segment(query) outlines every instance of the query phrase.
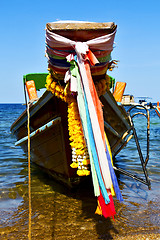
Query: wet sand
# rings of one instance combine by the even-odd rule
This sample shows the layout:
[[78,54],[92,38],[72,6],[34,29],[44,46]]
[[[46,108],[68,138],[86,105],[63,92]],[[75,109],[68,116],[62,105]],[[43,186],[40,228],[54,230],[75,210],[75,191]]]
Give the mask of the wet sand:
[[[46,178],[44,178],[42,182],[42,175],[38,175],[41,177],[39,180],[36,173],[32,178],[32,239],[45,240],[92,240],[101,239],[105,240],[110,239],[114,239],[118,240],[125,239],[129,240],[134,239],[146,240],[151,239],[160,239],[160,217],[159,212],[157,212],[159,202],[151,202],[146,204],[144,200],[144,208],[142,208],[142,204],[129,201],[127,205],[126,202],[120,203],[115,200],[115,206],[117,214],[115,220],[111,219],[106,219],[94,213],[97,205],[96,199],[93,194],[93,190],[90,184],[87,187],[81,186],[75,191],[71,191],[59,184]],[[18,210],[9,208],[6,198],[6,206],[4,203],[4,209],[3,213],[0,217],[3,222],[1,226],[0,233],[2,240],[11,239],[18,240],[27,239],[28,233],[28,207],[27,184],[18,183],[14,191],[10,190],[10,199],[17,201],[19,196],[19,200],[23,200],[19,205]],[[152,215],[150,213],[152,208]]]

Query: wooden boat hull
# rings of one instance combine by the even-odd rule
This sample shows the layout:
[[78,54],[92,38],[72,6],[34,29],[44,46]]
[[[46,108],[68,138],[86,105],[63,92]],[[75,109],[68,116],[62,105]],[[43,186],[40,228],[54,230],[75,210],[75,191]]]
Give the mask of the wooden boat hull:
[[114,158],[125,145],[125,137],[123,136],[127,136],[131,128],[131,124],[130,123],[126,112],[123,106],[122,105],[118,105],[110,91],[108,91],[104,94],[106,95],[101,96],[100,99],[103,105],[103,109],[104,121],[105,131],[109,141],[112,153],[112,155]]
[[[31,161],[36,164],[42,168],[51,175],[55,179],[64,183],[71,187],[77,184],[81,181],[79,176],[76,173],[76,169],[71,168],[70,165],[72,162],[72,156],[71,149],[69,141],[68,124],[67,115],[67,104],[59,99],[53,96],[50,92],[46,91],[39,101],[30,107],[30,127],[31,135],[30,133],[31,145]],[[117,104],[114,98],[110,92],[108,92],[103,96],[101,98],[102,103],[104,106],[104,120],[107,125],[105,128],[111,147],[113,150],[113,155],[116,155],[116,151],[123,145],[123,139],[121,142],[120,140],[123,135],[130,127],[125,110],[120,108]],[[17,140],[16,146],[17,145],[21,146],[23,150],[27,153],[27,144],[28,140],[27,131],[27,114],[25,110],[20,117],[12,124],[11,128],[11,132],[16,136]],[[117,142],[116,148],[113,148]]]
[[[46,91],[46,93],[40,98],[38,102],[30,107],[30,129],[31,133],[30,137],[31,141],[31,161],[41,167],[51,175],[58,180],[63,182],[70,186],[79,182],[79,180],[75,169],[72,169],[70,166],[72,160],[71,149],[69,144],[69,140],[67,118],[67,104],[56,98],[51,93]],[[16,144],[17,145],[21,146],[25,153],[27,153],[27,114],[25,110],[20,117],[15,121],[11,127],[11,132],[15,135],[18,140]]]

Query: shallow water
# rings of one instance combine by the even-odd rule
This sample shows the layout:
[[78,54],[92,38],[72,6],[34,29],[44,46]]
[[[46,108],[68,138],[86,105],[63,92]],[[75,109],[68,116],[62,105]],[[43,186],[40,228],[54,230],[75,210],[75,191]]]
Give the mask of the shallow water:
[[[120,174],[119,177],[119,184],[124,200],[121,204],[115,198],[114,201],[117,214],[114,221],[113,219],[105,219],[102,217],[94,214],[97,204],[96,199],[93,193],[92,183],[89,181],[81,184],[76,190],[72,191],[52,180],[35,165],[31,165],[32,181],[31,185],[32,197],[32,239],[44,239],[48,240],[53,239],[59,240],[74,239],[78,240],[83,239],[119,239],[120,236],[126,236],[131,234],[144,233],[155,233],[160,234],[160,169],[160,120],[153,109],[150,112],[151,121],[150,130],[150,158],[148,164],[148,170],[151,181],[151,190],[148,190],[147,186],[130,178]],[[10,127],[13,122],[22,112],[25,107],[19,104],[0,104],[0,200],[0,239],[27,239],[28,235],[28,179],[27,158],[20,147],[14,147],[15,139],[10,132]],[[116,159],[116,164],[120,167],[131,172],[137,172],[141,178],[143,175],[134,140],[130,140],[126,148],[122,150]],[[145,119],[141,118],[136,118],[135,122],[144,156],[146,151],[146,133],[145,129],[146,123]]]

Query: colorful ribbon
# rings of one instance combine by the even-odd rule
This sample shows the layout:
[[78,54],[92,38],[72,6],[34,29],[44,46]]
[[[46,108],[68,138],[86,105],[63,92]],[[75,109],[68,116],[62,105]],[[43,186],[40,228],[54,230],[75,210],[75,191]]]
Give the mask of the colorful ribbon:
[[[100,63],[94,53],[100,56],[100,53],[104,51],[108,55],[110,54],[113,48],[113,42],[116,31],[110,34],[84,42],[76,42],[68,39],[52,32],[46,30],[47,57],[49,58],[49,63],[57,65],[62,60],[60,64],[63,67],[65,63],[64,57],[66,57],[66,61],[70,63],[70,69],[66,72],[64,82],[70,81],[71,91],[77,92],[77,101],[84,134],[90,158],[91,170],[95,196],[98,196],[98,211],[106,217],[114,216],[115,212],[111,189],[115,190],[117,198],[121,201],[123,200],[121,195],[116,177],[112,165],[112,155],[107,137],[105,136],[102,106],[95,88],[91,74],[90,65],[94,66]],[[58,53],[57,58],[53,56]],[[95,52],[91,51],[92,47]],[[70,53],[67,55],[67,50]]]

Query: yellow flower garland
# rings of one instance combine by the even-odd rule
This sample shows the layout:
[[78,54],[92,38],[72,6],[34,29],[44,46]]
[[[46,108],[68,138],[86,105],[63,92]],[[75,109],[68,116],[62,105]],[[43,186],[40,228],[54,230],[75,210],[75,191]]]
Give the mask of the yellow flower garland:
[[46,81],[46,85],[45,85],[48,91],[50,91],[57,97],[68,103],[68,127],[69,133],[70,139],[69,137],[71,147],[72,149],[72,162],[71,167],[74,168],[78,168],[77,173],[80,176],[85,176],[90,174],[89,167],[89,159],[88,152],[85,141],[83,133],[83,131],[79,114],[77,103],[75,99],[71,94],[69,90],[69,85],[68,83],[65,87],[60,85],[57,81],[54,81],[50,73],[47,77]]
[[[77,173],[80,176],[86,176],[90,174],[89,167],[90,162],[87,148],[84,136],[81,122],[77,103],[75,99],[71,94],[70,90],[69,89],[69,83],[67,83],[65,87],[60,85],[57,81],[54,81],[51,74],[49,74],[46,79],[46,85],[47,90],[52,92],[55,96],[68,103],[68,126],[69,134],[70,138],[69,138],[72,151],[72,162],[71,167],[74,168],[78,168]],[[110,79],[108,75],[106,75],[106,78],[101,80],[96,83],[95,84],[96,89],[98,94],[98,96],[100,96],[105,93],[108,88]]]
[[109,84],[110,86],[110,77],[106,74],[104,79],[102,79],[96,82],[95,85],[97,93],[99,97],[102,95],[104,95],[106,91],[110,89]]

